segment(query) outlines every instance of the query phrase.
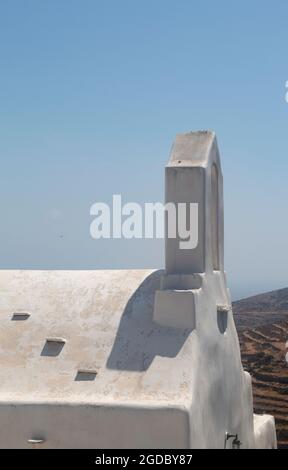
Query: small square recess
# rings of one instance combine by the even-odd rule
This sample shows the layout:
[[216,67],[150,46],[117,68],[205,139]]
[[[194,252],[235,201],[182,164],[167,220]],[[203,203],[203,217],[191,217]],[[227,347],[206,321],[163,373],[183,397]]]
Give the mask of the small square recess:
[[75,381],[94,381],[97,375],[97,371],[95,370],[86,370],[82,369],[84,370],[78,370],[75,379]]

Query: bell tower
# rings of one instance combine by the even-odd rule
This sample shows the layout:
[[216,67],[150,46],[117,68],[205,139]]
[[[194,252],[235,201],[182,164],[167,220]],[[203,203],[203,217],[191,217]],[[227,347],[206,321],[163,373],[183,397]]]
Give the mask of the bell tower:
[[165,173],[165,198],[166,202],[193,204],[198,203],[198,244],[196,248],[189,250],[181,249],[179,235],[175,238],[168,238],[166,233],[165,265],[167,274],[192,274],[223,270],[223,181],[216,137],[214,132],[206,131],[200,131],[177,135],[172,148],[171,155]]
[[224,270],[224,226],[223,203],[223,180],[218,147],[215,133],[211,131],[199,131],[177,135],[171,151],[170,159],[165,169],[165,203],[175,203],[177,226],[179,222],[179,205],[197,205],[197,224],[191,229],[198,230],[196,235],[197,243],[192,249],[183,249],[178,229],[175,238],[169,237],[168,224],[166,215],[165,249],[165,273],[162,278],[161,290],[156,292],[154,310],[154,320],[162,325],[194,328],[196,320],[196,309],[199,313],[203,283],[208,284],[215,296],[215,302],[224,305],[230,304],[229,295],[226,285]]

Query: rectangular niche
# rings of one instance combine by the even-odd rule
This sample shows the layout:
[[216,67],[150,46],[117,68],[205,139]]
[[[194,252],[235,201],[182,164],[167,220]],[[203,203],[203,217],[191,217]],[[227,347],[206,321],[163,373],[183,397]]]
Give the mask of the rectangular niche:
[[62,338],[47,338],[44,346],[41,353],[41,356],[55,357],[59,355],[61,352],[66,342],[66,340]]
[[95,370],[83,369],[79,369],[77,372],[75,379],[75,381],[93,381],[95,380],[97,375],[97,371]]
[[14,321],[23,321],[28,320],[28,319],[30,316],[31,315],[27,312],[16,312],[12,314],[12,316],[11,320]]

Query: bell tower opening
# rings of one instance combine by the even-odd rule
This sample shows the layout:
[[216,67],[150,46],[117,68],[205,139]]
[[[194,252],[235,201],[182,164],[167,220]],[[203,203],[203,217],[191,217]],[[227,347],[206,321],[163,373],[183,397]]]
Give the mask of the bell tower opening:
[[212,254],[213,270],[217,271],[220,269],[219,260],[219,191],[218,174],[218,170],[215,162],[212,166],[211,177],[211,212],[212,244]]

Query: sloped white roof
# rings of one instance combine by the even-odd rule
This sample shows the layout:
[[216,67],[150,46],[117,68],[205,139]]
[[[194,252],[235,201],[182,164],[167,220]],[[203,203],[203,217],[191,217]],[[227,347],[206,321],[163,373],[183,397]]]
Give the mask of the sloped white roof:
[[[129,403],[153,400],[154,406],[158,401],[179,402],[192,397],[187,372],[189,368],[189,355],[186,347],[182,348],[191,332],[186,330],[163,327],[154,324],[152,319],[154,292],[159,285],[161,271],[147,270],[67,271],[37,271],[1,270],[0,275],[0,402],[83,402],[96,403],[129,401]],[[93,380],[79,380],[78,370],[98,373]],[[46,339],[66,341],[61,343],[46,343]],[[30,316],[16,315],[27,312]]]

